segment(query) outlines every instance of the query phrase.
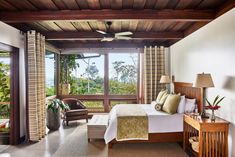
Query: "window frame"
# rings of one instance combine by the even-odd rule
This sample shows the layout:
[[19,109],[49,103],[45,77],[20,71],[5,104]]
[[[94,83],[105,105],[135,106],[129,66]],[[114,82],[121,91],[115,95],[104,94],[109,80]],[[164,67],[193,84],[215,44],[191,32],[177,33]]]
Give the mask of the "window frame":
[[[82,101],[103,101],[104,111],[105,112],[109,112],[110,110],[110,102],[113,101],[129,101],[138,102],[138,94],[140,89],[139,85],[140,81],[140,69],[141,71],[140,63],[141,51],[137,51],[133,52],[120,52],[123,53],[138,53],[137,76],[137,84],[136,82],[137,87],[136,94],[127,94],[123,95],[119,94],[109,94],[109,54],[111,53],[107,52],[99,53],[105,56],[104,57],[104,93],[100,95],[93,94],[83,95],[59,95],[59,98],[63,99],[64,98],[74,98],[78,99]],[[56,68],[59,70],[56,72],[60,73],[60,69]],[[119,53],[117,52],[110,52],[113,53]],[[58,61],[60,60],[59,58]]]
[[[53,52],[49,50],[46,49],[45,52],[45,56],[46,58],[46,53],[50,53],[54,54],[54,89],[55,87],[54,91],[54,95],[48,96],[46,96],[46,98],[55,97],[57,94],[58,96],[58,79],[59,81],[58,77],[59,79],[58,75],[59,76],[58,74],[59,70],[58,72],[59,64],[58,60],[59,58],[59,54],[55,52]],[[45,71],[46,69],[46,62],[45,64]],[[45,76],[45,81],[46,82],[46,77]],[[45,88],[46,86],[46,84],[47,83],[45,83]],[[44,89],[46,90],[46,88]]]

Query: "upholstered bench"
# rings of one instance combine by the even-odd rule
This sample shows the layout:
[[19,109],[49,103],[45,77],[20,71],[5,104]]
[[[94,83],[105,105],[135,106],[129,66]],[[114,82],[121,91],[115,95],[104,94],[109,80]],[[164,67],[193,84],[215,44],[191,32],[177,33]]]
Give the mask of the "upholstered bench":
[[90,139],[104,139],[104,134],[106,130],[108,123],[108,115],[93,115],[92,119],[88,122],[87,127],[87,131],[88,141],[90,141]]

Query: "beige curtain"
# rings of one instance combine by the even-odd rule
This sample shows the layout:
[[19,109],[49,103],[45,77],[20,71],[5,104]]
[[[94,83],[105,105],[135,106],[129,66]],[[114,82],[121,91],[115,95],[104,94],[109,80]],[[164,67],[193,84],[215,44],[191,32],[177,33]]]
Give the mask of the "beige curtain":
[[157,95],[162,88],[165,86],[159,83],[161,76],[161,75],[165,74],[165,54],[164,47],[160,47],[154,46],[156,47],[145,47],[144,50],[144,62],[143,60],[144,66],[144,79],[143,77],[144,85],[144,91],[143,89],[144,95],[144,103],[151,103],[151,101],[155,100]]
[[40,34],[41,33],[37,33],[34,31],[28,31],[27,34],[27,64],[28,74],[27,78],[28,86],[27,90],[28,96],[28,108],[27,106],[28,112],[28,135],[29,140],[34,141],[38,141],[42,138],[44,137],[45,133],[45,37]]

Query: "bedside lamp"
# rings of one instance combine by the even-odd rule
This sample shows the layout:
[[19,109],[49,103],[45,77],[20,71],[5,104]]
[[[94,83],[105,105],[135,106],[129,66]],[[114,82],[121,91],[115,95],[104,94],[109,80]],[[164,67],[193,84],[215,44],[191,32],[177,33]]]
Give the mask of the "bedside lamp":
[[202,118],[209,118],[207,115],[206,117],[205,108],[206,101],[205,98],[206,100],[205,96],[206,88],[210,87],[214,87],[214,84],[212,79],[211,74],[201,73],[202,74],[197,74],[195,85],[195,87],[199,87],[203,89],[203,99],[202,112],[201,114]]
[[161,84],[166,84],[164,85],[169,84],[171,83],[171,80],[169,76],[167,75],[162,75],[160,81]]

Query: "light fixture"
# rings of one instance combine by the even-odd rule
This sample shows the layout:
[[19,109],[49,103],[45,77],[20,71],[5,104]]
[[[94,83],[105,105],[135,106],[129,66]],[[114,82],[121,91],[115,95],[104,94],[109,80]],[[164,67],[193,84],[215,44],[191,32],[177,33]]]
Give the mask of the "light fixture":
[[206,116],[205,109],[206,100],[205,102],[206,97],[205,99],[206,88],[210,87],[214,87],[214,84],[212,79],[211,74],[207,73],[200,73],[202,74],[197,74],[196,80],[195,83],[195,87],[198,87],[203,89],[203,99],[202,112],[201,114],[202,118],[208,118],[210,117]]
[[[162,84],[166,84],[164,85],[169,84],[171,83],[171,80],[169,76],[167,75],[162,75],[160,79],[160,83]],[[167,88],[167,87],[166,86],[166,88]]]

